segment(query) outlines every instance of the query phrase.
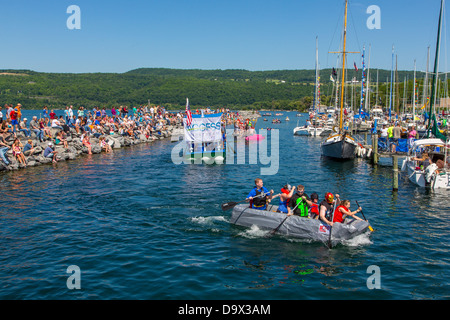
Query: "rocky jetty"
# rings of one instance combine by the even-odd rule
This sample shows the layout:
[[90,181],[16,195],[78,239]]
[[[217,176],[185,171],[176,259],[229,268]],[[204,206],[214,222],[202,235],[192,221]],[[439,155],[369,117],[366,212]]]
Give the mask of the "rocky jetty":
[[[35,150],[32,155],[26,156],[27,162],[27,167],[32,167],[52,163],[52,159],[43,157],[44,151],[51,141],[54,146],[54,150],[57,151],[57,161],[64,161],[73,160],[83,155],[88,153],[87,147],[82,144],[81,135],[76,133],[75,129],[71,128],[67,136],[68,148],[64,147],[63,142],[55,146],[55,138],[60,129],[51,128],[51,138],[46,138],[42,143],[37,138],[33,131],[30,137],[25,137],[24,132],[16,133],[24,147],[28,140],[31,139]],[[112,135],[104,135],[106,142],[110,145],[112,149],[118,149],[144,143],[151,143],[156,140],[169,138],[173,130],[178,130],[182,127],[181,123],[177,125],[169,125],[165,126],[165,130],[162,130],[147,137],[142,134],[137,137],[121,136],[116,132]],[[18,170],[25,167],[17,161],[16,157],[12,153],[11,147],[6,154],[6,155],[11,164],[7,165],[0,159],[0,172],[5,171],[11,171]],[[90,140],[92,153],[97,154],[104,152],[101,147],[99,141],[100,137],[95,138],[91,135]],[[10,146],[13,144],[14,138],[12,136],[6,140]]]

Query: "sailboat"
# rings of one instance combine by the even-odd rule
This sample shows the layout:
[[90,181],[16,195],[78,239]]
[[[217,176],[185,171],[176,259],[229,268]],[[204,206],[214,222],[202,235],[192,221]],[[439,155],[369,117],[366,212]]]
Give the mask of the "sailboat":
[[319,72],[318,49],[318,37],[316,37],[316,46],[315,79],[315,87],[314,100],[313,104],[310,109],[309,118],[310,124],[308,124],[308,119],[305,126],[297,126],[293,130],[293,135],[311,136],[316,137],[325,136],[332,132],[332,126],[328,124],[325,120],[316,118],[316,117],[320,112],[320,79]]
[[[441,6],[439,18],[435,60],[429,111],[430,115],[427,128],[427,138],[414,141],[405,160],[402,165],[402,171],[407,171],[409,179],[412,183],[421,187],[428,187],[432,189],[450,189],[450,172],[448,166],[448,153],[450,140],[444,135],[440,133],[437,127],[434,109],[436,102],[436,90],[438,77],[440,46],[440,34],[444,4],[444,0],[441,0]],[[416,160],[418,151],[427,152],[431,160],[431,164],[424,168],[419,167],[420,163]],[[429,138],[431,133],[437,138]],[[431,126],[432,117],[435,125]]]
[[342,67],[341,94],[340,107],[339,130],[337,133],[331,134],[328,137],[321,145],[322,155],[328,157],[341,160],[353,159],[355,156],[355,152],[357,145],[356,141],[351,136],[351,134],[343,130],[343,118],[344,96],[345,71],[346,49],[347,18],[348,0],[346,0],[345,3],[344,26],[343,43],[343,58]]

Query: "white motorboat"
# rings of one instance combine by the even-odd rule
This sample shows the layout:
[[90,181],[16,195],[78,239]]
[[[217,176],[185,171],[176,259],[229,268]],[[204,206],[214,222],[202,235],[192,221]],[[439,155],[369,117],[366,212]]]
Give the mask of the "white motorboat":
[[[429,139],[421,139],[414,141],[409,151],[407,156],[403,162],[401,171],[406,172],[410,181],[414,184],[421,187],[428,187],[432,189],[450,189],[449,182],[450,184],[450,173],[447,161],[447,156],[449,145],[445,143],[440,139],[434,138]],[[424,169],[417,160],[419,154],[422,154],[423,152],[427,152],[431,160],[431,164]],[[443,168],[439,168],[437,164],[438,160],[442,160],[444,164]]]

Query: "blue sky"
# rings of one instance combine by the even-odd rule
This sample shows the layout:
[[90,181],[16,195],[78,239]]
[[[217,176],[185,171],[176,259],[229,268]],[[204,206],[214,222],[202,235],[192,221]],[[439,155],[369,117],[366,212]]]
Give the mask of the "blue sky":
[[[2,46],[0,57],[0,69],[29,69],[41,72],[123,72],[142,67],[157,67],[191,69],[245,69],[250,70],[315,69],[315,40],[317,35],[319,42],[319,60],[321,68],[336,67],[337,55],[327,52],[339,50],[345,0],[127,0],[106,1],[100,0],[13,0],[0,0],[0,38]],[[370,45],[370,68],[391,69],[391,51],[394,44],[399,70],[413,70],[415,58],[418,70],[425,71],[428,45],[434,58],[440,0],[369,0],[349,0],[347,50],[360,52],[365,45],[367,65]],[[70,15],[66,11],[70,5],[78,5],[81,10],[81,30],[69,30],[65,24]],[[370,15],[366,11],[370,5],[377,5],[380,9],[381,29],[368,29],[366,23]],[[447,31],[442,32],[440,69],[447,71]],[[351,65],[355,62],[361,67],[360,54],[352,54],[347,58]],[[447,27],[447,17],[443,27]],[[430,67],[434,64],[431,58]]]

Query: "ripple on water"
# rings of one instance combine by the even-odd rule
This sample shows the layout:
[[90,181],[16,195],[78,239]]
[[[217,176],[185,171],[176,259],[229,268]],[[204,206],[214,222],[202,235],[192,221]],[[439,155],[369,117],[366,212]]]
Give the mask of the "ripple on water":
[[[331,162],[320,157],[320,139],[292,136],[292,130],[296,123],[278,124],[280,132],[280,163],[277,175],[261,176],[260,165],[173,165],[170,159],[171,142],[165,141],[118,150],[110,154],[88,156],[69,162],[0,174],[0,183],[4,196],[0,200],[0,297],[6,299],[343,299],[448,299],[449,258],[448,193],[428,192],[412,186],[402,177],[397,194],[392,192],[392,168],[388,166],[375,167],[360,159],[348,162]],[[230,201],[243,201],[253,186],[255,177],[263,177],[265,186],[278,193],[284,184],[304,185],[307,193],[317,192],[321,198],[327,192],[339,193],[342,199],[351,199],[351,208],[356,210],[356,199],[376,231],[369,237],[362,235],[331,250],[324,245],[276,235],[267,238],[267,232],[256,227],[242,228],[229,224],[231,211],[221,211],[221,204]],[[73,291],[66,289],[67,269],[72,264],[81,268],[81,290]],[[367,267],[378,265],[381,271],[381,290],[368,290],[367,285]]]

